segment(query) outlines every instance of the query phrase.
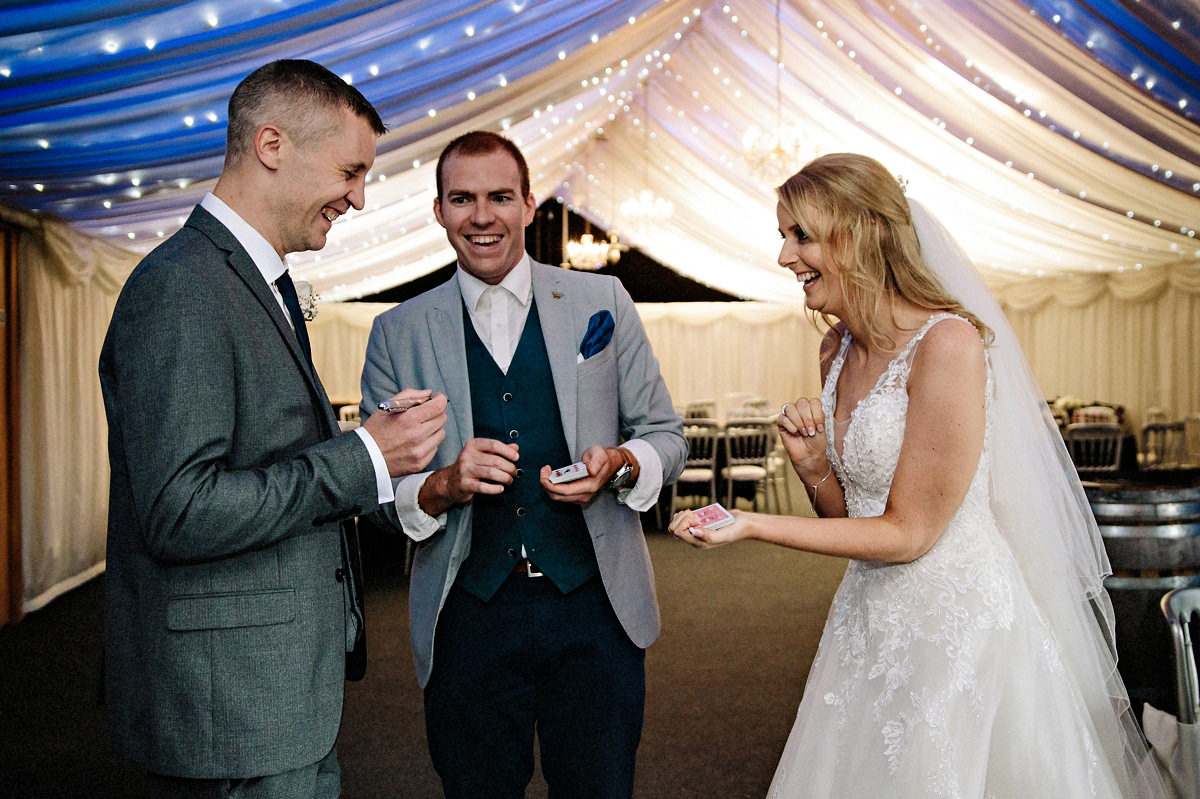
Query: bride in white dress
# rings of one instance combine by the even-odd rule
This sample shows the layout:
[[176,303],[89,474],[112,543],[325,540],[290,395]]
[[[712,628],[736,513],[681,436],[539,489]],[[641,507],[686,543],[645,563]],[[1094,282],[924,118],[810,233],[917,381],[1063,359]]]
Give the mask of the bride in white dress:
[[1007,321],[961,250],[920,204],[909,202],[884,166],[862,155],[832,154],[816,159],[780,187],[777,212],[783,243],[778,262],[803,281],[807,305],[831,326],[821,348],[823,396],[786,403],[779,418],[779,436],[821,519],[733,512],[736,522],[717,531],[697,527],[690,510],[675,515],[670,531],[699,548],[752,539],[851,559],[830,611],[794,726],[772,784],[769,797],[1007,797],[1160,797],[1166,791],[1130,711],[1127,695],[1114,666],[1112,610],[1101,583],[1109,565],[1085,496]]

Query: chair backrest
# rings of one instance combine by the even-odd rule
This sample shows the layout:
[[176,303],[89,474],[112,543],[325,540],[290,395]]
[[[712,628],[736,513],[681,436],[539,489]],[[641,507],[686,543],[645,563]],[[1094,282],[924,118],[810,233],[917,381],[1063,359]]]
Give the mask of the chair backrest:
[[1103,405],[1093,405],[1079,408],[1073,412],[1072,419],[1072,423],[1094,423],[1117,424],[1119,420],[1116,412],[1113,408]]
[[687,403],[685,407],[684,418],[688,419],[711,418],[715,417],[716,405],[715,400],[696,400]]
[[715,468],[717,442],[719,438],[719,427],[714,420],[688,420],[684,425],[683,432],[688,444],[688,453],[685,463],[685,468]]
[[1074,423],[1067,426],[1064,432],[1064,439],[1071,458],[1079,472],[1116,472],[1119,468],[1123,437],[1123,430],[1119,424],[1085,423]]
[[765,468],[773,445],[772,438],[776,424],[768,420],[741,420],[727,425],[725,431],[726,457],[728,466],[747,465],[759,465]]
[[1171,590],[1162,597],[1160,605],[1171,633],[1176,671],[1176,686],[1178,705],[1178,718],[1181,723],[1194,724],[1200,716],[1200,684],[1197,677],[1197,668],[1190,635],[1189,622],[1194,614],[1200,609],[1200,585]]
[[344,405],[339,410],[339,421],[360,421],[360,409],[358,405]]
[[1182,421],[1185,429],[1185,465],[1189,467],[1200,467],[1200,413],[1193,413],[1185,416]]
[[1152,422],[1142,426],[1140,437],[1141,468],[1152,469],[1180,468],[1187,460],[1187,446],[1186,427],[1183,421],[1176,422]]

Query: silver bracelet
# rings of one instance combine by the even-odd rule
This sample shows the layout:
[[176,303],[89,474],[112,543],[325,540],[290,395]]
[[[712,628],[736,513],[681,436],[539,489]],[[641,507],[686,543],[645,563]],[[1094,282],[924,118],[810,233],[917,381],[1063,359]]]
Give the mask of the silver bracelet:
[[832,467],[830,464],[829,470],[825,476],[821,480],[814,484],[810,486],[806,483],[805,484],[806,488],[810,489],[814,494],[821,484],[828,480],[832,473]]

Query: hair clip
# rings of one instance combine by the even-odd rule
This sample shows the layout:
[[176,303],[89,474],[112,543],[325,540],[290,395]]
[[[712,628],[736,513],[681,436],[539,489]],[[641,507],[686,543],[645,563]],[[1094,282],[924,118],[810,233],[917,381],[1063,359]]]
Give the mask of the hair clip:
[[896,179],[899,185],[902,194],[907,194],[908,179],[901,175],[897,175]]

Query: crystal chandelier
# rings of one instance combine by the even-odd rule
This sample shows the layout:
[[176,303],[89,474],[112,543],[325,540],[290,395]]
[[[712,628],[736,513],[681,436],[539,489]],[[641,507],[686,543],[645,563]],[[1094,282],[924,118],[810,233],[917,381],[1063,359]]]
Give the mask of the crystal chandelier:
[[781,73],[784,69],[780,15],[781,0],[776,0],[775,11],[776,55],[775,84],[776,106],[775,129],[773,133],[752,125],[744,134],[742,140],[743,157],[755,178],[773,187],[780,185],[817,152],[806,144],[806,138],[796,126],[782,124],[782,109]]
[[628,250],[628,246],[620,242],[616,231],[609,231],[607,240],[597,241],[591,231],[590,222],[585,221],[586,229],[578,241],[569,239],[569,208],[564,202],[562,212],[562,225],[563,261],[559,266],[569,269],[592,271],[618,263],[622,252]]
[[568,242],[565,267],[578,270],[595,270],[608,265],[614,265],[619,261],[622,251],[628,248],[620,243],[616,232],[610,232],[607,240],[596,241],[592,233],[584,233],[578,242],[573,240]]
[[662,197],[658,197],[650,189],[646,188],[641,190],[638,194],[623,201],[620,206],[620,213],[627,218],[644,220],[654,222],[663,222],[673,214],[674,204]]

